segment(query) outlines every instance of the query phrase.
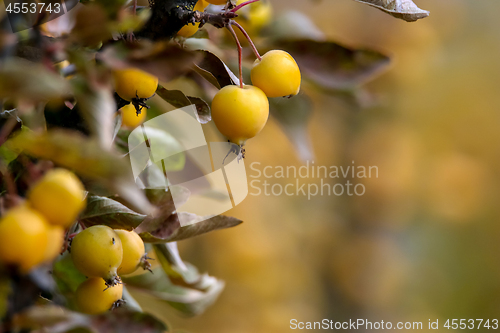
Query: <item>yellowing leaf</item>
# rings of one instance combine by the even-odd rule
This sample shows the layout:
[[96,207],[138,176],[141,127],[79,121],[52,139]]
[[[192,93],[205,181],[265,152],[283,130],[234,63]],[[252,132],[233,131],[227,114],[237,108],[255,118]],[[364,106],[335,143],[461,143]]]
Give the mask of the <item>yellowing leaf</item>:
[[136,186],[128,159],[122,158],[112,151],[103,149],[97,141],[89,139],[77,132],[60,130],[54,130],[43,133],[23,132],[10,140],[10,147],[22,151],[27,154],[38,158],[50,160],[58,165],[69,169],[90,180],[95,180],[109,189],[112,193],[116,193],[136,211],[148,215],[156,210],[149,202],[142,191]]
[[62,96],[70,92],[68,81],[58,75],[47,70],[43,65],[30,62],[23,59],[18,59],[14,60],[10,60],[4,64],[0,70],[0,98],[9,98],[13,99],[17,98],[32,101],[48,100]]

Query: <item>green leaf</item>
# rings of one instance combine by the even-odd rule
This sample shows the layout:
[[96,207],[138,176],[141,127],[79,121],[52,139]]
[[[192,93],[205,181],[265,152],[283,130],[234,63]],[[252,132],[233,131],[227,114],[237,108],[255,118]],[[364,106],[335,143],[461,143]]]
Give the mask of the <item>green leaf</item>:
[[139,312],[144,312],[139,304],[133,297],[125,286],[123,288],[123,292],[122,299],[126,302],[124,306],[126,308]]
[[[160,228],[156,230],[148,232],[141,231],[140,235],[146,243],[162,243],[182,240],[193,237],[213,231],[233,227],[242,223],[242,221],[233,217],[221,215],[215,216],[208,219],[181,227],[180,226],[179,219],[174,214],[160,226]],[[185,221],[189,220],[193,222],[204,218],[191,213],[181,212],[177,214],[182,215],[182,219]]]
[[369,5],[379,9],[397,18],[402,19],[408,22],[413,22],[418,20],[429,16],[429,11],[423,10],[418,7],[412,0],[355,0],[355,1]]
[[[150,182],[155,184],[164,182],[165,177],[164,172],[169,172],[182,170],[186,163],[186,157],[183,147],[175,137],[160,127],[162,123],[157,123],[154,119],[147,122],[142,126],[135,129],[131,132],[128,138],[128,143],[129,155],[133,170],[135,175],[141,175],[141,179],[147,187]],[[169,156],[153,164],[149,163],[151,160],[151,156]],[[149,149],[144,149],[145,138],[144,134],[145,132],[149,142],[155,142]],[[157,182],[151,182],[151,177],[156,177]]]
[[193,70],[206,80],[213,85],[218,89],[222,89],[221,85],[215,75],[210,72],[209,71],[204,69],[197,66],[195,66]]
[[195,289],[185,286],[177,285],[171,282],[160,266],[157,269],[153,270],[154,274],[148,272],[140,275],[136,275],[130,278],[124,277],[123,280],[127,285],[129,289],[139,292],[145,293],[157,299],[162,300],[169,306],[174,308],[186,315],[191,316],[197,315],[203,313],[208,307],[214,303],[223,290],[225,285],[224,281],[209,276],[205,274],[200,275],[199,283],[205,285],[205,289]]
[[54,305],[44,305],[42,306],[34,306],[18,314],[14,317],[13,324],[16,331],[21,330],[32,330],[43,329],[43,331],[54,333],[79,332],[85,331],[104,333],[111,333],[115,332],[126,333],[162,333],[168,330],[166,325],[151,315],[123,308],[107,312],[103,314],[94,316],[88,316],[75,312],[69,311],[65,308]]
[[0,98],[18,99],[36,102],[64,96],[70,93],[70,89],[68,81],[55,73],[51,72],[41,64],[37,64],[20,58],[16,58],[2,64],[0,71]]
[[210,108],[206,102],[200,98],[187,96],[179,90],[168,90],[160,86],[158,87],[157,93],[161,98],[169,103],[173,106],[177,108],[181,108],[190,105],[194,104],[198,115],[198,119],[200,123],[205,124],[211,120],[211,115]]
[[276,119],[289,139],[295,147],[299,156],[303,161],[312,160],[313,158],[313,151],[309,135],[307,131],[308,122],[311,116],[312,107],[312,103],[309,97],[302,93],[291,98],[270,98],[269,101],[271,115]]
[[351,90],[356,88],[370,80],[388,68],[390,62],[390,58],[374,50],[362,49],[353,49],[345,47],[333,42],[325,42],[310,40],[281,40],[274,43],[272,48],[282,49],[290,53],[295,59],[299,67],[304,78],[309,80],[323,88],[330,90]]
[[5,110],[0,113],[0,128],[4,131],[11,133],[2,139],[7,140],[0,143],[0,160],[4,163],[2,164],[6,166],[11,162],[16,159],[19,154],[10,147],[9,142],[9,137],[14,135],[17,130],[25,131],[29,130],[27,126],[23,126],[23,122],[18,113],[18,109],[14,109],[10,110]]
[[53,161],[58,165],[72,170],[85,178],[98,181],[113,193],[116,193],[129,204],[128,206],[140,213],[147,214],[155,210],[135,183],[128,160],[120,157],[113,151],[103,149],[98,143],[76,132],[60,130],[53,130],[44,133],[23,132],[11,139],[11,147],[32,156]]
[[165,217],[161,216],[157,217],[151,217],[145,220],[143,224],[138,227],[136,231],[140,235],[144,242],[149,243],[163,243],[167,242],[168,237],[172,235],[174,232],[180,228],[180,222],[176,213],[173,213]]
[[159,209],[159,215],[163,215],[164,218],[168,217],[175,212],[175,207],[172,195],[173,190],[179,206],[183,205],[188,200],[190,193],[188,189],[181,186],[175,186],[172,190],[168,189],[155,189],[153,188],[145,189],[145,193],[150,202],[157,206]]
[[175,186],[173,190],[165,189],[156,189],[150,188],[144,190],[146,195],[152,204],[153,204],[158,208],[157,213],[153,216],[148,216],[135,231],[143,236],[145,241],[152,238],[156,239],[152,234],[156,235],[158,237],[162,236],[167,237],[171,235],[174,231],[180,227],[180,222],[175,212],[176,208],[172,196],[172,191],[175,191],[175,197],[179,206],[183,204],[188,200],[190,193],[189,189],[179,186]]
[[181,260],[178,252],[176,243],[154,245],[156,254],[161,266],[154,270],[154,274],[143,274],[129,278],[124,278],[124,282],[129,286],[136,288],[141,291],[146,292],[157,298],[165,301],[171,306],[187,315],[196,315],[202,313],[215,301],[222,291],[224,287],[224,282],[206,274],[200,274],[194,266]]
[[86,276],[81,273],[78,270],[73,263],[73,262],[69,253],[65,252],[60,258],[55,261],[53,266],[52,273],[55,282],[60,293],[65,297],[70,308],[76,308],[74,298],[74,294],[79,285],[86,280]]
[[203,56],[201,61],[196,64],[193,69],[199,74],[212,84],[219,89],[227,85],[235,84],[239,84],[239,80],[219,57],[208,51],[200,50],[196,53]]
[[193,266],[189,267],[183,262],[178,251],[177,244],[176,242],[168,244],[159,244],[153,245],[154,250],[159,261],[165,273],[174,281],[178,279],[182,280],[182,283],[188,285],[193,285],[197,283],[199,279],[199,273],[197,269]]
[[198,119],[201,124],[205,124],[211,121],[211,111],[210,107],[207,102],[200,98],[196,97],[187,96],[188,100],[189,99],[190,103],[195,105],[198,116]]
[[7,141],[6,143],[1,146],[0,147],[0,158],[4,163],[4,165],[8,165],[11,162],[16,159],[19,154],[15,151],[9,148],[8,143]]
[[[218,215],[202,221],[195,223],[182,227],[178,229],[171,235],[167,239],[168,242],[183,240],[189,238],[204,234],[212,231],[224,229],[234,227],[244,222],[236,218],[222,215]],[[184,215],[182,220],[186,220],[186,217],[191,220],[194,221],[201,218],[194,214],[183,212],[178,213]]]
[[177,90],[168,90],[160,86],[159,86],[157,90],[157,94],[164,100],[166,101],[173,106],[177,108],[181,108],[185,106],[187,106],[191,104],[187,97],[181,91]]
[[99,225],[106,225],[114,229],[119,229],[132,230],[138,226],[146,217],[146,215],[140,214],[130,209],[117,201],[106,197],[90,195],[87,199],[87,205],[85,211],[80,215],[80,219],[86,226]]
[[188,316],[195,316],[201,314],[215,302],[224,289],[225,285],[223,281],[213,278],[213,281],[207,289],[203,291],[189,289],[187,288],[177,287],[177,293],[182,293],[179,295],[172,295],[171,293],[161,292],[157,292],[153,293],[154,296],[167,302],[174,308]]

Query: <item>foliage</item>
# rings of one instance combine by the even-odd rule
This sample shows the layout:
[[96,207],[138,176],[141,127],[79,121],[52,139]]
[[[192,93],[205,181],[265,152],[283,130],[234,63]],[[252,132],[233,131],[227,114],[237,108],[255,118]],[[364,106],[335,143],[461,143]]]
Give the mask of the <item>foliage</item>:
[[[156,260],[153,271],[124,277],[126,306],[94,317],[78,313],[74,301],[75,290],[85,278],[74,266],[67,251],[54,262],[42,265],[27,275],[21,275],[14,267],[0,267],[0,312],[4,330],[41,330],[53,332],[164,332],[169,328],[153,316],[143,313],[129,291],[148,294],[187,315],[199,315],[215,301],[224,288],[224,281],[199,272],[197,268],[181,260],[176,242],[210,232],[239,225],[243,221],[229,216],[211,216],[204,221],[180,227],[179,217],[192,222],[200,220],[200,216],[175,210],[171,192],[164,189],[144,189],[137,185],[129,166],[126,138],[131,132],[122,127],[118,109],[127,103],[114,93],[111,70],[133,67],[155,75],[161,83],[151,101],[132,101],[136,109],[152,106],[149,118],[169,111],[164,102],[175,108],[194,105],[201,124],[211,123],[210,101],[217,90],[229,85],[243,85],[254,59],[245,54],[238,66],[241,73],[238,77],[231,69],[237,61],[233,43],[222,28],[236,15],[230,0],[225,11],[218,7],[202,13],[193,11],[196,0],[156,0],[150,2],[150,8],[133,9],[123,1],[83,1],[67,14],[71,25],[45,23],[23,31],[13,32],[12,22],[29,23],[33,16],[20,13],[1,17],[3,25],[0,31],[0,96],[2,103],[0,126],[0,170],[2,178],[1,214],[22,201],[32,184],[47,170],[55,166],[72,170],[83,182],[87,191],[86,208],[72,227],[66,230],[64,250],[69,247],[69,239],[82,228],[97,225],[136,231],[148,245]],[[363,85],[388,68],[390,58],[376,50],[348,47],[323,38],[315,26],[305,24],[316,33],[288,36],[271,33],[267,39],[255,32],[257,50],[283,49],[296,59],[304,80],[300,94],[290,99],[275,98],[270,101],[271,116],[278,122],[297,149],[298,156],[305,160],[311,157],[307,126],[313,107],[310,96],[315,89],[326,95],[351,96]],[[410,0],[357,0],[385,11],[398,18],[413,21],[427,16],[428,12],[421,10]],[[166,89],[165,85],[184,77],[199,91],[199,96],[192,96],[178,89]],[[194,22],[208,25],[190,39],[174,36],[183,25]],[[275,31],[301,31],[302,22],[276,22],[267,24]],[[168,149],[181,149],[181,145],[166,131],[148,129],[152,134],[163,138]],[[187,189],[177,188],[178,195],[186,200],[190,194]],[[183,160],[168,171],[185,167]]]

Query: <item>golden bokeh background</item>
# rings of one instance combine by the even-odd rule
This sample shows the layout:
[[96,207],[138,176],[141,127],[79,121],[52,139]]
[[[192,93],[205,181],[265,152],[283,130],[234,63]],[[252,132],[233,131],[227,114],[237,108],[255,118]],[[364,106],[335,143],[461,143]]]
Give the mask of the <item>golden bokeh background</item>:
[[[194,318],[186,318],[142,295],[140,301],[148,301],[147,310],[166,319],[175,330],[208,333],[278,333],[291,331],[289,320],[314,321],[326,318],[339,321],[361,318],[376,321],[423,321],[425,329],[428,319],[497,318],[500,308],[500,100],[500,2],[496,0],[471,1],[461,0],[418,0],[417,5],[432,12],[429,17],[414,23],[406,23],[375,9],[350,0],[322,1],[290,0],[271,0],[277,15],[290,9],[306,13],[329,38],[347,45],[372,47],[392,56],[393,62],[390,70],[363,87],[370,104],[363,108],[356,107],[337,96],[330,96],[311,90],[315,109],[308,128],[315,154],[315,164],[328,166],[373,165],[378,167],[380,177],[361,180],[367,188],[364,196],[316,196],[309,200],[303,196],[248,196],[244,202],[225,214],[241,218],[245,223],[235,228],[212,233],[179,243],[182,257],[210,274],[226,281],[226,288],[216,303],[203,314]],[[252,162],[273,166],[303,165],[293,147],[275,121],[270,121],[261,134],[248,142],[246,164],[249,175],[253,174],[249,167]],[[288,179],[270,179],[271,183],[287,183]]]

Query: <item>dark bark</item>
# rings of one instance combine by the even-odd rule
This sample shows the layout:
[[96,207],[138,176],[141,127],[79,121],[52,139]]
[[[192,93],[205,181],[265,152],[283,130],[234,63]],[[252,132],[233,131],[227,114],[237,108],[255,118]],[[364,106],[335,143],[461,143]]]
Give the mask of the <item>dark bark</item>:
[[150,6],[152,10],[152,16],[141,31],[135,34],[138,37],[145,37],[153,40],[170,39],[188,22],[194,22],[194,7],[197,1],[198,0],[150,0]]

